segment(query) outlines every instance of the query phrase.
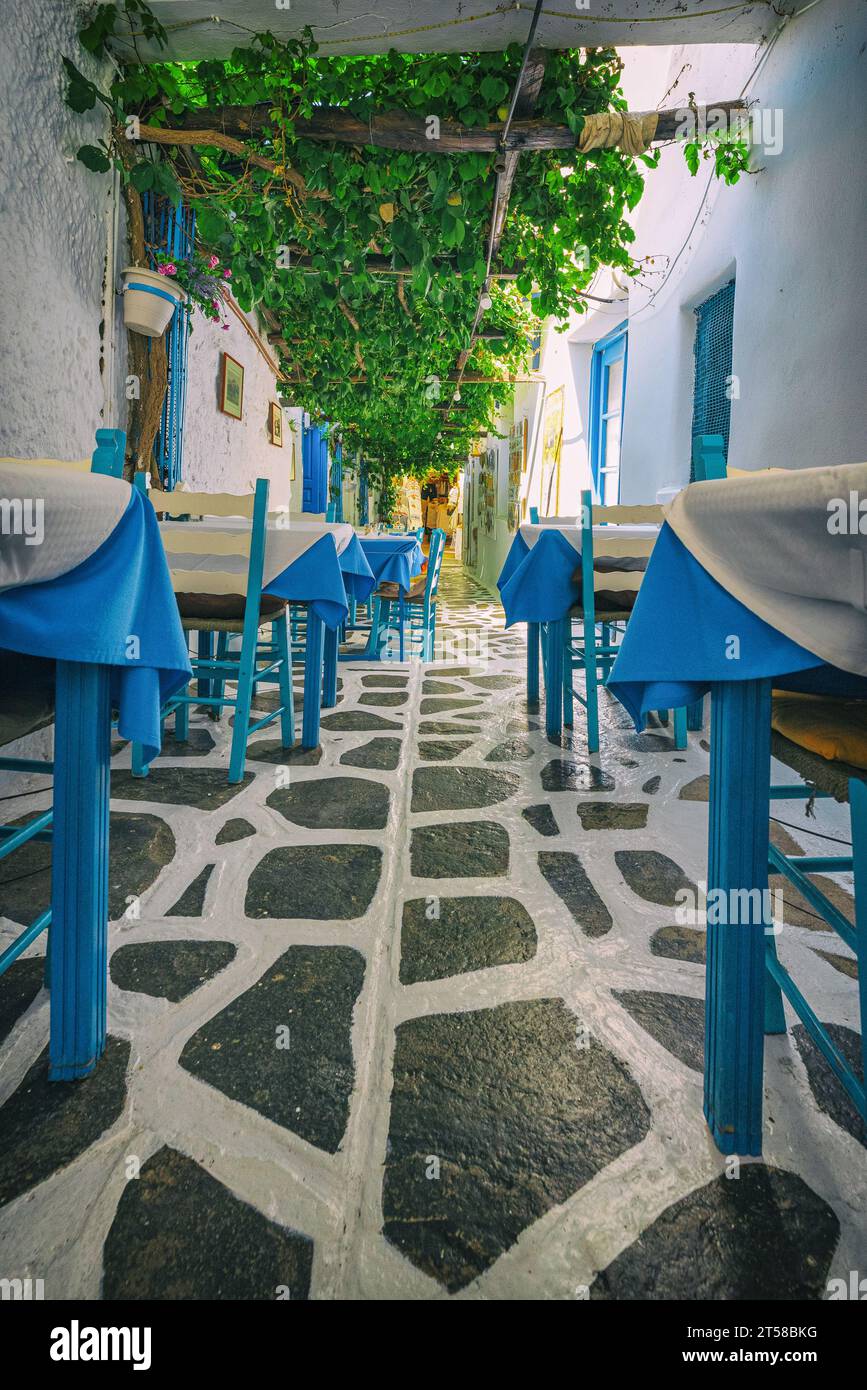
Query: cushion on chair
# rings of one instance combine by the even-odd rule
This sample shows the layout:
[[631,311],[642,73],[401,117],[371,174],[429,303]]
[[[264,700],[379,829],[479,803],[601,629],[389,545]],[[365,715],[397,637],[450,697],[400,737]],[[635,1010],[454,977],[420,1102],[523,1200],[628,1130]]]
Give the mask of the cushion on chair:
[[772,703],[772,728],[786,739],[828,761],[848,764],[852,767],[867,770],[867,701],[849,700],[780,691],[774,691]]
[[0,648],[0,746],[40,729],[51,722],[54,717],[55,687],[55,662],[48,659],[26,655]]
[[[426,574],[419,574],[412,582],[408,591],[404,592],[404,597],[410,600],[418,601],[424,598],[427,579]],[[401,595],[401,590],[398,583],[387,581],[382,583],[376,591],[375,597],[387,599],[398,599]]]
[[[648,556],[611,556],[603,554],[594,557],[594,574],[617,573],[636,573],[635,588],[630,588],[611,590],[595,589],[595,605],[598,622],[603,620],[599,615],[601,611],[606,610],[618,615],[631,612],[648,562]],[[579,564],[571,577],[571,582],[577,586],[579,596],[576,607],[580,611],[583,591],[582,568]]]
[[[186,620],[243,622],[246,600],[242,595],[181,592],[175,594],[181,618]],[[273,621],[285,611],[287,604],[286,600],[263,593],[260,600],[260,617],[262,622]]]

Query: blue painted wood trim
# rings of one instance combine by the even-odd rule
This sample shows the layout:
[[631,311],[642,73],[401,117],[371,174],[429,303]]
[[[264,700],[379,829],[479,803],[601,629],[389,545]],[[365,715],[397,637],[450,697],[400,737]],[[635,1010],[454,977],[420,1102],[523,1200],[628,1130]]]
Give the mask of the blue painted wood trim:
[[110,673],[107,666],[57,661],[52,889],[51,1010],[49,1080],[67,1080],[87,1075],[95,1066],[105,1047],[107,951],[109,826]]
[[124,465],[126,442],[126,434],[124,430],[98,429],[96,433],[96,446],[92,454],[91,469],[92,473],[122,478]]
[[589,456],[595,495],[600,500],[599,472],[604,452],[604,424],[602,416],[606,407],[605,392],[607,369],[612,363],[622,358],[624,362],[621,401],[621,431],[625,412],[628,353],[628,321],[624,320],[614,329],[594,344],[591,362],[588,425]]
[[[761,1154],[764,1003],[765,933],[763,921],[735,925],[707,924],[704,1112],[714,1141],[723,1153]],[[711,755],[707,893],[720,888],[731,905],[733,889],[767,889],[770,746],[770,680],[717,683],[712,690]]]
[[302,748],[313,749],[318,748],[320,733],[320,705],[322,692],[323,674],[324,625],[318,616],[308,607],[305,653],[304,696],[302,718]]

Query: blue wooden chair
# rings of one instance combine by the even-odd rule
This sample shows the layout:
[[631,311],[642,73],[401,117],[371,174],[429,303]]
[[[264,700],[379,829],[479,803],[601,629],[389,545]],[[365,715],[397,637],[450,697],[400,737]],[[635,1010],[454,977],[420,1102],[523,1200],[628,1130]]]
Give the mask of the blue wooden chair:
[[[245,596],[229,592],[193,592],[193,586],[205,576],[196,571],[172,574],[175,584],[190,583],[190,592],[177,592],[179,609],[185,631],[198,633],[197,654],[190,659],[196,683],[194,694],[187,689],[171,697],[162,711],[162,721],[175,714],[175,738],[182,743],[188,737],[189,706],[202,705],[219,712],[227,706],[235,710],[228,779],[233,784],[243,780],[248,737],[279,718],[283,747],[294,745],[294,700],[292,682],[292,655],[285,601],[262,593],[268,506],[268,480],[258,478],[254,495],[182,493],[185,513],[192,516],[241,516],[251,519],[250,532],[232,536],[232,553],[249,555]],[[250,711],[256,690],[261,683],[279,685],[280,705],[276,710],[250,724]],[[171,569],[171,553],[183,553],[186,541],[183,525],[162,531]],[[178,501],[173,494],[150,492],[150,498],[157,510],[164,512]],[[133,745],[132,775],[147,776],[148,768],[137,745]],[[225,695],[226,682],[236,681],[236,696]],[[259,631],[269,626],[270,640],[260,640]],[[240,647],[233,651],[230,640],[240,635]],[[216,654],[212,643],[216,634]]]
[[413,581],[408,591],[401,591],[397,584],[387,583],[381,585],[374,595],[373,607],[374,649],[378,651],[383,642],[389,645],[389,654],[393,655],[390,634],[396,625],[398,637],[398,660],[404,661],[407,645],[412,656],[414,646],[418,645],[418,654],[424,662],[434,660],[437,591],[446,541],[445,532],[440,528],[435,528],[431,533],[427,570]]
[[535,525],[539,524],[539,512],[538,507],[532,505],[529,509],[529,515],[530,523]]
[[[853,1103],[863,1122],[867,1125],[867,913],[867,772],[829,761],[791,742],[780,734],[772,734],[772,755],[796,771],[803,780],[795,784],[770,785],[770,801],[822,798],[849,799],[853,852],[842,855],[786,855],[774,845],[768,846],[768,871],[784,875],[817,913],[853,952],[858,963],[858,982],[861,1025],[861,1073],[860,1078],[840,1052],[821,1021],[777,957],[775,934],[765,928],[765,975],[764,1030],[767,1035],[787,1032],[782,999],[783,994]],[[832,874],[841,872],[853,872],[855,893],[855,923],[854,927],[809,877],[816,873]]]
[[692,465],[693,481],[706,481],[724,479],[727,475],[727,467],[724,438],[720,435],[695,435],[692,439]]
[[[613,569],[597,575],[594,559],[593,524],[614,526],[625,523],[652,523],[660,520],[661,512],[657,506],[615,506],[596,509],[595,520],[591,492],[581,493],[581,598],[564,620],[548,624],[542,643],[546,688],[546,730],[555,736],[560,730],[562,686],[562,721],[567,726],[573,725],[574,701],[578,700],[587,710],[588,752],[599,750],[598,687],[605,684],[610,674],[629,615],[628,608],[597,608],[596,589],[617,590],[631,584],[636,589],[640,580],[633,582],[623,577],[630,572]],[[674,710],[674,739],[676,749],[687,747],[686,708]],[[574,672],[583,670],[585,679],[583,696],[574,686]],[[659,712],[664,724],[668,722],[667,712]]]
[[[54,713],[54,661],[16,653],[0,654],[0,668],[9,665],[0,682],[0,747],[37,731],[53,721]],[[28,461],[39,467],[58,467],[122,478],[127,435],[122,430],[100,429],[96,431],[96,446],[90,459],[71,461],[42,459]],[[29,842],[51,842],[52,836],[53,808],[39,813],[22,826],[0,825],[0,862]],[[0,976],[51,924],[51,908],[41,912],[0,955]],[[53,774],[53,761],[0,755],[0,770],[11,772]],[[46,951],[45,981],[48,985],[48,955]]]

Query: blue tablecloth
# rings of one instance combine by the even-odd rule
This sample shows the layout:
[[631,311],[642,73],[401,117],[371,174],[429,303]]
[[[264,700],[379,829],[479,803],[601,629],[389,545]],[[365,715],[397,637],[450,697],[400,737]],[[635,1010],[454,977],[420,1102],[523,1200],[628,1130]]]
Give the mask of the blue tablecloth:
[[402,590],[409,590],[412,579],[422,572],[424,556],[420,543],[415,535],[364,537],[360,539],[360,544],[375,579],[376,585],[386,582],[397,583]]
[[580,586],[571,580],[580,562],[580,554],[554,527],[540,535],[533,547],[529,547],[520,533],[515,536],[497,583],[506,617],[506,628],[517,622],[540,623],[562,619],[579,597]]
[[763,621],[732,596],[695,559],[666,523],[655,545],[607,686],[626,708],[640,730],[648,711],[685,706],[705,695],[713,683],[772,677],[778,688],[867,699],[867,679],[834,668]]
[[265,587],[265,592],[292,602],[306,603],[328,628],[333,630],[345,622],[348,614],[348,594],[363,599],[367,597],[375,585],[375,580],[355,536],[342,555],[338,556],[334,536],[327,532]]
[[165,700],[188,681],[191,674],[186,645],[155,514],[151,506],[136,489],[131,489],[129,505],[111,535],[88,559],[64,575],[50,581],[8,589],[0,593],[0,647],[32,655],[110,667],[112,703],[119,712],[118,732],[125,738],[142,744],[148,761],[160,751],[160,707]]
[[377,576],[370,563],[363,542],[357,535],[353,535],[351,542],[339,556],[339,560],[347,595],[362,603],[366,601],[378,582]]

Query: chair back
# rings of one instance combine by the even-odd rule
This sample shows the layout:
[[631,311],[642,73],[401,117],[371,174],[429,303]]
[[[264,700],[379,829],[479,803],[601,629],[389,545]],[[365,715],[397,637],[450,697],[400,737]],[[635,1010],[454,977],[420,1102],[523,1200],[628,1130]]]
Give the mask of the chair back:
[[[242,595],[246,597],[244,632],[246,641],[248,624],[253,624],[252,635],[258,628],[265,554],[269,483],[266,478],[256,480],[255,493],[240,495],[222,493],[172,492],[150,489],[148,496],[157,512],[172,513],[182,497],[185,515],[203,518],[242,518],[249,521],[249,527],[227,526],[223,529],[201,528],[195,521],[163,520],[160,531],[167,557],[173,589],[177,593],[201,593],[213,595]],[[205,554],[214,557],[214,569],[183,569],[172,556]],[[217,569],[220,555],[247,557],[247,573]]]
[[531,506],[529,509],[529,518],[531,524],[539,524],[539,510],[537,506]]
[[109,429],[97,429],[96,434],[96,446],[90,458],[74,460],[65,460],[46,458],[15,458],[5,457],[0,459],[1,463],[25,463],[36,467],[62,468],[74,471],[107,475],[122,478],[123,474],[126,440],[126,431]]
[[429,607],[433,602],[437,594],[439,578],[444,554],[446,537],[443,529],[435,528],[431,533],[428,561],[427,578],[424,597],[425,605]]
[[692,439],[693,481],[703,481],[724,479],[727,475],[724,438],[720,435],[694,435]]
[[[610,593],[627,592],[634,593],[640,586],[644,571],[633,566],[626,568],[625,563],[649,557],[656,540],[656,531],[643,535],[617,536],[616,527],[626,525],[662,525],[663,509],[660,505],[594,507],[591,491],[582,491],[581,496],[581,554],[582,600],[585,623],[595,623],[595,593],[600,590]],[[612,535],[602,540],[594,535],[594,526],[612,526]],[[597,553],[605,557],[607,564],[598,570],[595,564]],[[618,570],[616,562],[622,556],[625,568]],[[627,619],[629,610],[624,608],[623,619]]]

